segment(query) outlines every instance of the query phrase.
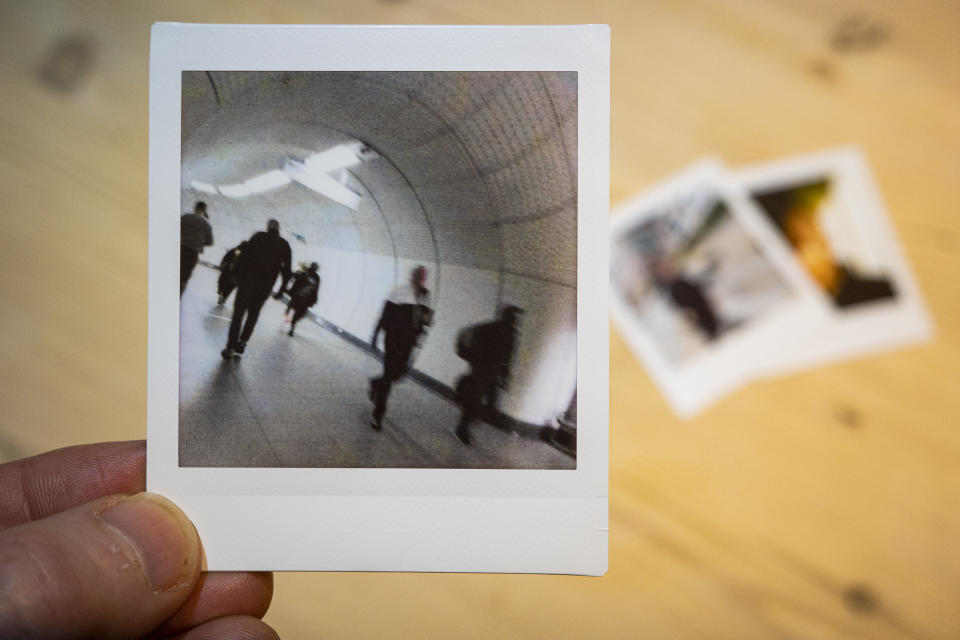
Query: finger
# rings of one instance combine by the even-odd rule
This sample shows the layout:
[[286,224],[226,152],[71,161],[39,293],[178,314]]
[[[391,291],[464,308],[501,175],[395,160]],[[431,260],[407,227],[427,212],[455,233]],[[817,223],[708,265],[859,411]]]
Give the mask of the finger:
[[197,585],[193,592],[176,613],[169,619],[153,635],[157,637],[164,637],[187,630],[218,618],[234,615],[241,615],[262,618],[269,606],[273,590],[273,577],[271,573],[261,573],[220,572],[201,574]]
[[0,465],[0,530],[42,518],[85,503],[100,497],[120,493],[135,493],[145,490],[145,441],[129,441],[77,446],[61,449],[26,459]]
[[226,638],[233,640],[279,640],[277,633],[270,627],[255,617],[243,616],[231,616],[210,621],[180,635],[175,636],[169,640],[222,640]]
[[192,524],[176,506],[160,496],[143,493],[130,496],[109,496],[41,520],[0,531],[0,627],[8,637],[52,638],[132,638],[146,635],[177,611],[195,589],[201,565],[200,543]]

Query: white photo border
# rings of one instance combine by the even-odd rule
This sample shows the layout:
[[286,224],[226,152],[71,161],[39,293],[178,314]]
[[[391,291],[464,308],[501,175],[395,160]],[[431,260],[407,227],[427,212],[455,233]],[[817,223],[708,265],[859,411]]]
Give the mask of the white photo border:
[[[208,570],[361,570],[603,574],[607,567],[608,423],[608,326],[604,311],[608,305],[609,112],[609,27],[605,25],[529,27],[511,26],[391,26],[213,25],[158,23],[151,28],[150,101],[148,427],[147,489],[174,499],[194,522],[203,541]],[[578,75],[578,285],[577,289],[578,391],[577,469],[573,470],[192,468],[178,467],[179,305],[174,281],[178,276],[178,215],[180,208],[181,73],[188,70],[261,71],[576,71]]]

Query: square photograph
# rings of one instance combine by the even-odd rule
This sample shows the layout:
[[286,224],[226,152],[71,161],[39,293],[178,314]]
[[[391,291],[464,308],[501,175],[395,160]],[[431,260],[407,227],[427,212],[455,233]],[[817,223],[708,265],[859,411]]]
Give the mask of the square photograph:
[[[577,315],[578,85],[576,71],[195,71],[182,71],[181,114],[179,381],[178,463],[183,467],[576,469]],[[691,259],[710,260],[709,241]],[[721,314],[723,331],[742,316]]]
[[150,84],[150,212],[147,488],[175,500],[197,525],[210,570],[453,571],[602,574],[607,566],[608,404],[609,26],[505,26],[226,25],[157,23],[152,29]]
[[748,204],[775,233],[777,243],[790,252],[793,261],[802,268],[809,282],[816,288],[827,314],[821,322],[799,327],[781,355],[761,365],[761,372],[777,375],[817,365],[928,340],[932,334],[932,323],[864,156],[856,147],[842,147],[745,167],[734,172],[733,180],[746,196]]
[[779,247],[763,220],[744,204],[742,193],[732,187],[719,161],[705,160],[670,177],[622,205],[613,223],[610,260],[613,316],[628,341],[679,414],[688,417],[741,384],[766,348],[786,339],[793,330],[820,314],[815,293],[787,252]]

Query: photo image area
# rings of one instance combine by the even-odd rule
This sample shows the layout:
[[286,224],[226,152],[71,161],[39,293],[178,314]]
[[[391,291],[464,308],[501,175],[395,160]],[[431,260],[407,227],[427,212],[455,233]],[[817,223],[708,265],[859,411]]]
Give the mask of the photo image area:
[[777,228],[809,275],[828,296],[839,311],[876,301],[891,301],[896,295],[892,282],[874,246],[858,231],[855,218],[846,207],[848,206],[836,193],[836,186],[832,177],[824,176],[778,187],[754,190],[750,195],[761,210]]
[[753,238],[731,211],[723,198],[709,188],[694,188],[651,210],[639,213],[637,223],[623,228],[613,243],[611,259],[612,282],[630,315],[648,331],[657,347],[671,364],[680,365],[703,354],[726,336],[743,328],[765,312],[788,300],[792,294],[789,284],[758,247]]
[[[573,72],[301,72],[187,71],[182,73],[181,152],[181,216],[181,240],[179,463],[183,467],[316,467],[576,469],[577,230],[577,74]],[[266,263],[283,254],[290,256],[271,281]],[[236,321],[239,296],[246,314]]]

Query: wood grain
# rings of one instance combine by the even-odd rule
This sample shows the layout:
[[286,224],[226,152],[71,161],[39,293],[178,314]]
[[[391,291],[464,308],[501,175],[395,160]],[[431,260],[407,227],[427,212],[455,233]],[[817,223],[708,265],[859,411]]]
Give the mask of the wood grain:
[[[693,421],[677,421],[615,333],[611,346],[611,569],[605,577],[381,574],[286,574],[278,576],[275,602],[267,619],[287,638],[461,637],[470,638],[960,638],[960,387],[960,224],[960,46],[960,5],[950,1],[913,3],[859,0],[618,2],[387,0],[194,3],[181,0],[162,3],[44,2],[0,5],[0,207],[0,458],[10,459],[73,443],[142,437],[146,427],[147,110],[149,25],[156,20],[229,22],[370,23],[609,23],[612,27],[612,198],[614,202],[709,151],[735,165],[854,141],[866,149],[908,257],[927,298],[939,332],[933,344],[749,386]],[[90,43],[90,70],[68,90],[41,79],[41,68],[59,42],[72,36]]]

